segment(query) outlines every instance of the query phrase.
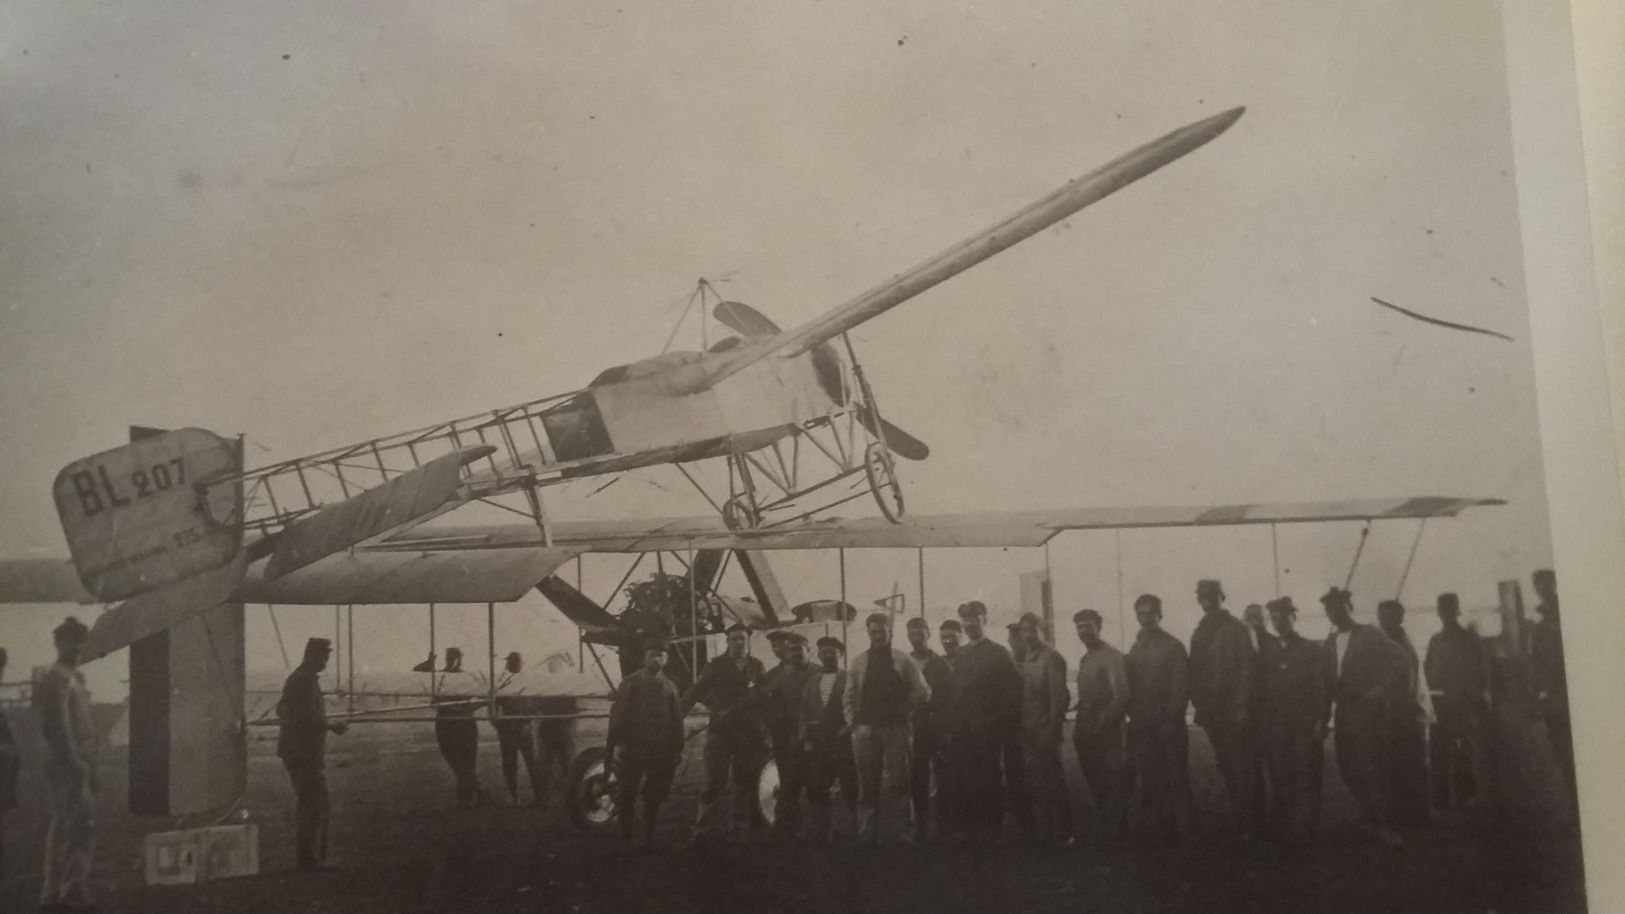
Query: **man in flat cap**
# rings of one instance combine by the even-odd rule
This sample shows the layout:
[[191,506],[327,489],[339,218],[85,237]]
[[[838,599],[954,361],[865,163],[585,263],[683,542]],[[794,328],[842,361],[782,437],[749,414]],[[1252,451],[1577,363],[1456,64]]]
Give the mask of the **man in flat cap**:
[[816,641],[818,665],[805,680],[798,726],[808,764],[808,798],[811,816],[810,838],[816,843],[827,844],[832,840],[833,828],[830,812],[830,789],[837,781],[850,818],[855,822],[857,817],[858,784],[849,725],[844,712],[847,674],[839,664],[846,648],[839,639],[826,636]]
[[1321,599],[1333,628],[1326,641],[1327,658],[1332,665],[1332,695],[1335,706],[1333,729],[1339,773],[1360,807],[1367,825],[1385,845],[1396,848],[1404,842],[1392,828],[1393,815],[1386,780],[1392,752],[1392,718],[1405,690],[1407,672],[1404,654],[1392,641],[1374,626],[1354,622],[1351,592],[1334,586]]
[[1001,753],[1009,720],[1019,719],[1023,682],[1009,651],[986,636],[987,608],[978,600],[960,605],[957,612],[968,643],[957,651],[954,662],[955,727],[951,738],[962,801],[962,821],[972,839],[985,845],[997,841],[1002,825],[1005,790],[1000,768]]
[[1431,816],[1427,773],[1426,716],[1422,699],[1421,669],[1420,658],[1403,625],[1406,609],[1397,599],[1378,603],[1379,630],[1400,648],[1405,657],[1407,674],[1403,691],[1395,696],[1390,736],[1389,793],[1393,823],[1399,827],[1413,827],[1426,824]]
[[[442,675],[437,691],[434,730],[440,752],[454,775],[456,802],[460,808],[471,809],[483,805],[483,793],[478,780],[477,767],[479,737],[471,683],[459,675],[455,680]],[[449,647],[446,652],[443,674],[463,674],[463,654],[459,647]]]
[[1485,719],[1488,680],[1483,647],[1477,634],[1461,625],[1459,599],[1456,593],[1441,593],[1435,606],[1442,629],[1430,639],[1423,668],[1431,694],[1436,718],[1430,741],[1434,806],[1441,809],[1455,809],[1472,801],[1480,785],[1480,736]]
[[[1023,837],[1031,837],[1033,828],[1031,798],[1028,784],[1026,758],[1021,739],[1021,719],[1024,685],[1022,685],[1008,712],[1000,721],[1000,742],[1004,789],[1007,807],[1013,816]],[[1019,621],[1007,624],[1007,645],[1019,676],[1026,653],[1026,645],[1022,638]]]
[[[724,655],[709,660],[682,698],[681,709],[685,715],[697,703],[704,703],[710,713],[703,753],[707,779],[694,829],[695,841],[703,843],[718,838],[725,840],[736,832],[741,840],[747,836],[752,823],[758,777],[767,757],[767,731],[761,716],[751,709],[765,672],[762,662],[749,654],[751,629],[738,621],[725,630],[727,645]],[[725,805],[724,793],[732,782],[731,810]]]
[[296,863],[300,871],[329,869],[326,862],[328,840],[329,800],[324,770],[327,733],[343,734],[347,728],[343,721],[328,723],[318,675],[326,668],[332,652],[331,641],[321,638],[310,638],[307,642],[301,664],[287,676],[277,711],[280,720],[277,751],[289,774],[296,797]]
[[1292,845],[1312,843],[1318,822],[1323,773],[1324,742],[1331,698],[1324,647],[1303,637],[1295,630],[1297,610],[1289,596],[1270,601],[1267,610],[1277,636],[1264,664],[1261,733],[1269,783],[1266,830],[1271,837]]
[[669,794],[671,782],[684,745],[683,714],[677,689],[662,672],[667,658],[666,642],[654,638],[645,643],[643,650],[644,664],[639,670],[622,679],[611,709],[605,753],[617,766],[620,790],[617,799],[617,812],[623,839],[629,846],[633,843],[635,802],[641,791],[644,802],[646,847],[655,848],[659,808]]
[[941,814],[943,808],[941,800],[947,778],[945,774],[945,758],[947,750],[947,731],[952,699],[952,670],[947,661],[929,647],[930,627],[924,618],[914,617],[907,621],[906,632],[910,647],[909,656],[919,668],[930,692],[928,703],[914,709],[912,724],[913,737],[910,774],[912,803],[917,834],[922,841],[927,838],[932,804],[930,790],[934,771],[939,793],[937,832],[943,836],[949,832]]
[[1085,782],[1101,821],[1100,845],[1109,845],[1121,840],[1126,832],[1125,806],[1123,793],[1126,768],[1125,721],[1130,698],[1125,655],[1101,637],[1102,617],[1093,609],[1083,609],[1074,615],[1075,630],[1085,649],[1077,670],[1077,711],[1073,734],[1073,744]]
[[[879,611],[868,616],[865,626],[871,647],[850,660],[843,710],[852,727],[852,740],[859,781],[858,820],[858,843],[876,845],[883,830],[882,817],[898,824],[897,842],[907,845],[915,841],[913,815],[909,808],[910,792],[911,717],[914,709],[928,702],[930,691],[917,665],[892,643],[893,615]],[[882,815],[889,806],[890,815]]]
[[1024,656],[1018,665],[1023,681],[1020,739],[1034,816],[1034,828],[1030,836],[1042,842],[1072,843],[1070,805],[1060,753],[1065,716],[1071,702],[1065,659],[1045,641],[1043,621],[1036,614],[1027,612],[1018,621]]
[[806,678],[811,673],[806,658],[806,638],[798,633],[780,629],[767,633],[781,662],[763,676],[761,687],[764,696],[763,717],[766,722],[779,778],[772,831],[777,840],[794,840],[801,830],[802,796],[806,789],[806,755],[800,735],[799,716]]
[[53,631],[57,660],[34,686],[33,704],[41,726],[45,749],[42,771],[50,817],[44,850],[44,873],[40,904],[42,910],[88,909],[92,903],[90,889],[95,837],[95,794],[99,791],[96,734],[90,712],[90,703],[82,672],[78,669],[90,630],[76,618],[69,617]]
[[1130,693],[1128,743],[1130,763],[1140,784],[1142,803],[1152,809],[1162,841],[1179,845],[1189,834],[1188,732],[1186,718],[1189,695],[1187,680],[1188,657],[1184,644],[1161,628],[1162,606],[1159,596],[1143,593],[1133,604],[1140,629],[1126,659]]
[[545,771],[537,756],[535,723],[533,719],[538,712],[535,696],[524,694],[516,681],[523,668],[522,654],[512,651],[505,659],[504,674],[498,683],[495,707],[496,714],[491,721],[498,737],[502,774],[512,805],[519,805],[518,766],[522,759],[532,791],[532,806],[544,806],[547,794],[547,782]]
[[1256,758],[1251,719],[1255,656],[1250,629],[1224,607],[1225,595],[1219,580],[1204,579],[1197,583],[1196,598],[1204,614],[1192,636],[1189,654],[1190,693],[1197,724],[1203,728],[1212,746],[1223,779],[1238,833],[1250,838],[1254,829]]

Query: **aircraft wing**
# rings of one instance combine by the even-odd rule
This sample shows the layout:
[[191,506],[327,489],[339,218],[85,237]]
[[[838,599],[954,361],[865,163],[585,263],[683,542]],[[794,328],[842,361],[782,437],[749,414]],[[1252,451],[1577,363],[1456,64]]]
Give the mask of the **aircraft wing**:
[[693,392],[700,391],[770,355],[790,357],[806,352],[1049,227],[1214,140],[1240,118],[1245,108],[1236,108],[1178,129],[1143,145],[1074,180],[1004,220],[803,325],[740,350],[739,355],[705,374]]
[[[311,605],[446,602],[507,602],[516,600],[566,562],[585,552],[628,553],[714,549],[775,550],[894,548],[1040,547],[1063,531],[1284,524],[1454,517],[1468,508],[1506,504],[1502,499],[1420,496],[1338,501],[1067,509],[911,516],[896,525],[883,518],[831,519],[747,530],[730,530],[716,518],[698,517],[645,520],[561,522],[553,525],[553,546],[543,546],[536,526],[524,523],[482,526],[420,526],[318,561],[274,580],[263,580],[263,562],[251,568],[231,598],[238,602]],[[70,569],[55,568],[62,560],[0,561],[0,603],[85,602],[83,588],[73,589]]]
[[[883,518],[831,519],[744,530],[730,530],[719,520],[704,517],[633,521],[560,522],[553,526],[554,547],[590,552],[626,553],[712,549],[763,549],[1037,547],[1066,530],[1256,525],[1437,517],[1453,517],[1469,507],[1505,504],[1501,499],[1425,496],[1357,500],[1196,506],[1093,508],[910,516],[895,524]],[[466,550],[499,549],[539,544],[539,533],[532,524],[512,524],[475,527],[417,527],[368,548],[376,550]]]

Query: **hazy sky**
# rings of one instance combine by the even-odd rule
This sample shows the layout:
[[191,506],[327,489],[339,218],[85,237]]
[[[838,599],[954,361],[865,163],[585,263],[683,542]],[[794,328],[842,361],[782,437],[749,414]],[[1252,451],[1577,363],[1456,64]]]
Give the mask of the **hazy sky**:
[[[0,553],[65,553],[48,488],[62,463],[121,443],[129,423],[248,433],[251,458],[287,457],[580,386],[605,366],[658,352],[698,276],[732,276],[723,290],[789,325],[809,319],[1138,143],[1238,104],[1249,113],[1223,137],[1182,161],[861,328],[857,345],[888,417],[934,446],[930,462],[904,467],[912,512],[1079,505],[1192,504],[1424,494],[1498,496],[1512,505],[1429,525],[1404,595],[1420,605],[1444,588],[1490,605],[1496,582],[1550,562],[1516,215],[1499,7],[1474,0],[1345,4],[1062,2],[1000,7],[930,2],[613,4],[0,4]],[[1274,590],[1268,529],[1124,534],[1124,589],[1162,591],[1181,635],[1194,623],[1189,587],[1197,575],[1224,576],[1237,607]],[[1317,595],[1346,574],[1358,527],[1282,529],[1283,586],[1318,617]],[[1016,572],[1042,566],[1043,555],[928,555],[932,607],[981,593],[1012,613]],[[1117,608],[1116,542],[1111,534],[1075,534],[1051,549],[1062,607]],[[1374,532],[1354,584],[1364,612],[1395,589],[1416,525],[1404,521]],[[912,553],[854,558],[853,585],[867,599],[914,580]],[[611,489],[593,510],[673,514],[698,507],[642,483]],[[1370,296],[1515,336],[1510,343],[1422,325],[1369,304]],[[832,557],[784,558],[782,576],[827,597]],[[35,640],[64,610],[5,608],[7,639]],[[263,611],[252,612],[250,661],[281,665]],[[281,613],[290,640],[332,623],[319,608]],[[553,632],[542,605],[516,612]],[[14,663],[38,662],[39,650],[13,648]]]

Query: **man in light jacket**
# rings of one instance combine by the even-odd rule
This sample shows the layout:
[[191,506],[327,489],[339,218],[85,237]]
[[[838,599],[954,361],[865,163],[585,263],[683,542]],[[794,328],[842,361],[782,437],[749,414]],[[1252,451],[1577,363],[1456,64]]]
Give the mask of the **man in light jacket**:
[[931,693],[918,666],[902,651],[892,646],[892,616],[884,613],[872,613],[865,622],[871,648],[851,658],[844,701],[845,718],[852,723],[852,739],[859,780],[858,835],[859,844],[877,844],[882,795],[896,811],[890,818],[903,823],[897,841],[912,845],[914,838],[913,815],[909,808],[911,720],[913,709],[926,703]]

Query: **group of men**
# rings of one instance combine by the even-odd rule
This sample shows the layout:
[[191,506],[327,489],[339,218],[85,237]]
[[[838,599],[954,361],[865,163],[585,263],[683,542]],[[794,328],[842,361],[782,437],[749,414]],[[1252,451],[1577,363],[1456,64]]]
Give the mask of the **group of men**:
[[[1332,633],[1319,643],[1296,632],[1298,610],[1286,596],[1233,617],[1219,581],[1203,580],[1196,589],[1203,615],[1188,649],[1161,627],[1161,600],[1145,593],[1134,604],[1139,631],[1127,654],[1103,640],[1100,614],[1086,608],[1073,617],[1085,653],[1077,666],[1075,706],[1063,657],[1045,640],[1042,621],[1029,613],[1013,626],[1010,650],[986,637],[987,607],[969,602],[939,628],[943,654],[932,651],[924,619],[907,621],[908,652],[892,645],[893,616],[876,612],[865,621],[869,647],[842,666],[845,644],[830,636],[817,640],[817,665],[806,662],[804,637],[786,630],[768,633],[779,663],[770,671],[749,653],[750,629],[738,624],[727,631],[727,647],[682,695],[662,673],[667,645],[649,643],[642,668],[622,681],[613,702],[607,749],[618,777],[622,834],[632,839],[635,800],[642,795],[648,844],[685,743],[684,718],[697,702],[710,709],[703,756],[707,776],[695,835],[700,842],[747,832],[754,824],[756,780],[770,752],[780,776],[773,828],[780,837],[832,840],[831,791],[838,784],[861,843],[877,843],[888,829],[901,844],[925,838],[934,813],[937,836],[980,843],[996,840],[1010,811],[1027,838],[1073,843],[1079,836],[1061,761],[1064,719],[1075,708],[1072,744],[1099,823],[1096,842],[1110,845],[1126,836],[1128,800],[1137,789],[1160,838],[1177,842],[1189,835],[1188,705],[1213,747],[1239,835],[1294,843],[1312,841],[1318,816],[1324,741],[1330,724],[1339,771],[1373,833],[1390,846],[1402,843],[1396,829],[1427,820],[1429,809],[1461,807],[1483,791],[1488,678],[1482,641],[1461,623],[1457,596],[1441,593],[1436,606],[1442,626],[1420,659],[1403,627],[1405,608],[1393,600],[1379,605],[1379,626],[1355,623],[1351,593],[1335,586],[1321,599]],[[32,693],[45,747],[41,770],[51,819],[45,847],[41,910],[88,910],[97,789],[96,735],[80,663],[89,628],[71,617],[53,631],[57,656]],[[314,637],[283,688],[277,749],[295,790],[297,863],[301,870],[326,869],[328,804],[324,767],[326,736],[346,732],[343,721],[329,721],[318,679],[331,657],[331,642]],[[1531,695],[1574,808],[1576,790],[1555,574],[1544,569],[1533,576],[1540,618],[1527,643]],[[532,763],[518,719],[537,717],[512,702],[497,716],[509,791],[517,799],[514,755]],[[0,814],[15,801],[16,745],[0,719]],[[1424,733],[1420,683],[1425,675],[1434,715],[1432,733]]]
[[[569,717],[577,710],[574,697],[520,694],[510,688],[523,669],[522,654],[511,651],[504,660],[504,672],[493,691],[496,696],[491,723],[497,735],[502,774],[511,804],[519,804],[518,766],[522,760],[532,791],[531,806],[545,808],[551,792],[551,773],[568,769],[570,746]],[[434,690],[436,719],[434,729],[438,748],[454,776],[457,806],[470,809],[483,805],[484,794],[477,775],[479,734],[475,712],[486,700],[448,688],[443,674]],[[461,648],[449,647],[441,674],[463,673]],[[413,667],[414,672],[435,673],[435,655],[431,652],[426,661]]]
[[[1188,708],[1213,749],[1237,838],[1299,844],[1313,841],[1319,817],[1325,738],[1331,732],[1337,766],[1372,836],[1392,847],[1403,844],[1399,829],[1425,823],[1433,810],[1461,807],[1482,790],[1488,683],[1484,644],[1462,621],[1457,595],[1440,594],[1436,610],[1443,626],[1420,657],[1404,628],[1405,607],[1393,600],[1378,606],[1379,625],[1355,623],[1352,593],[1335,586],[1320,599],[1332,632],[1319,642],[1297,632],[1298,609],[1287,596],[1231,614],[1220,581],[1202,580],[1195,590],[1203,615],[1187,647],[1162,628],[1162,600],[1146,593],[1133,604],[1139,631],[1126,654],[1103,639],[1101,615],[1085,608],[1073,617],[1084,652],[1070,690],[1067,660],[1046,640],[1043,622],[1030,612],[1011,625],[1009,649],[988,638],[986,606],[968,602],[940,626],[941,655],[929,647],[930,631],[923,618],[906,622],[909,652],[892,645],[893,616],[876,612],[865,621],[869,647],[842,666],[845,645],[834,637],[817,640],[817,663],[807,662],[805,637],[782,629],[768,633],[779,663],[770,670],[749,654],[750,629],[738,624],[727,631],[728,647],[682,696],[661,674],[666,645],[649,644],[643,668],[619,691],[611,717],[610,749],[621,778],[621,823],[631,841],[633,804],[642,790],[648,843],[684,744],[682,719],[696,702],[711,710],[703,755],[707,777],[694,836],[701,842],[749,833],[755,806],[756,775],[771,756],[779,775],[773,833],[831,840],[830,789],[838,783],[860,843],[876,843],[888,830],[899,844],[936,837],[977,843],[997,841],[1009,815],[1028,841],[1111,845],[1127,837],[1129,801],[1137,792],[1156,838],[1178,844],[1190,836]],[[1554,753],[1572,790],[1554,575],[1544,570],[1534,576],[1541,618],[1529,646],[1537,703],[1546,715]],[[1071,743],[1099,824],[1091,835],[1079,827],[1062,764],[1064,721],[1075,708]],[[1426,727],[1423,681],[1435,716],[1430,740]]]

